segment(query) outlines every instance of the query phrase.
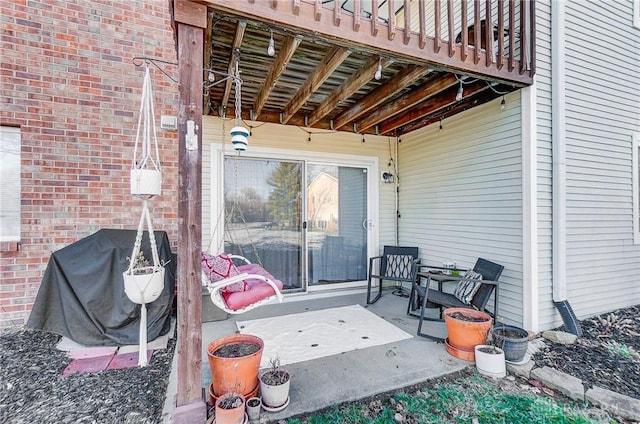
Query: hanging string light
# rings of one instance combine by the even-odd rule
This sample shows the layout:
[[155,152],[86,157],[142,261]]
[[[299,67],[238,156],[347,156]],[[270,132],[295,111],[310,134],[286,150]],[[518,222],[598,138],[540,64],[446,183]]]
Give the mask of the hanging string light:
[[270,39],[269,39],[267,52],[269,56],[273,57],[275,54],[275,45],[273,37],[273,32],[274,31],[270,30]]
[[235,126],[230,131],[232,144],[235,150],[239,153],[246,150],[248,145],[247,137],[250,135],[249,131],[241,125],[241,91],[242,81],[239,76],[239,55],[236,55],[235,71],[233,76],[233,80],[235,84]]

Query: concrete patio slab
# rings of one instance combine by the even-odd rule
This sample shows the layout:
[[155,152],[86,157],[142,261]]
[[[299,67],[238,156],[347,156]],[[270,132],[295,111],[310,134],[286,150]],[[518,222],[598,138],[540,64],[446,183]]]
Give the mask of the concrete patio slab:
[[[263,412],[270,421],[312,412],[343,402],[352,401],[422,383],[430,379],[459,371],[474,364],[450,356],[446,351],[444,345],[415,335],[418,323],[417,319],[407,316],[406,311],[408,299],[394,295],[386,289],[381,299],[374,305],[365,305],[366,292],[328,297],[326,293],[318,294],[316,298],[298,300],[291,294],[283,304],[271,304],[240,315],[231,316],[225,321],[208,322],[203,324],[202,363],[202,388],[208,388],[211,378],[208,363],[207,345],[213,340],[236,332],[236,321],[241,321],[358,304],[412,335],[412,338],[392,343],[321,358],[309,361],[290,364],[286,366],[292,375],[290,394],[291,402],[285,410],[275,413]],[[177,354],[175,357],[164,412],[165,422],[171,422],[177,383]],[[444,323],[425,322],[423,329],[438,336],[445,336]]]

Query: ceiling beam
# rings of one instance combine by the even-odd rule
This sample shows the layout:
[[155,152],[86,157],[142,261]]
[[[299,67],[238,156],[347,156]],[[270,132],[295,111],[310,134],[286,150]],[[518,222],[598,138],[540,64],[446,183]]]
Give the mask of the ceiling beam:
[[286,124],[297,111],[304,105],[307,100],[324,82],[337,68],[352,51],[338,46],[333,46],[322,61],[318,65],[315,70],[308,78],[295,95],[291,99],[282,112],[281,123]]
[[[231,53],[228,65],[227,74],[232,76],[235,72],[235,56],[237,51],[239,51],[243,39],[246,26],[246,22],[242,21],[238,21],[236,27]],[[221,114],[226,117],[226,110],[230,95],[233,83],[233,78],[228,78],[226,81],[224,92],[221,104],[222,110]]]
[[260,114],[271,92],[276,85],[277,81],[285,70],[291,58],[301,42],[303,38],[300,34],[297,36],[287,36],[278,54],[275,59],[273,66],[271,67],[261,88],[257,96],[253,106],[252,120],[255,120]]
[[400,128],[398,132],[401,134],[406,134],[444,119],[493,100],[500,96],[493,91],[485,89],[473,96],[469,96],[460,102],[451,105],[426,116],[407,125]]
[[379,64],[384,67],[389,61],[378,56],[372,56],[368,63],[358,70],[347,82],[336,89],[309,115],[308,121],[308,125],[313,125],[329,113],[342,101],[348,98],[374,78],[376,72]]
[[454,74],[447,74],[430,80],[420,86],[410,90],[409,92],[368,114],[363,120],[358,122],[358,129],[363,130],[369,128],[380,122],[388,119],[408,109],[430,97],[435,95],[455,84],[457,80]]
[[339,129],[351,122],[389,98],[412,82],[430,72],[428,68],[417,65],[410,65],[380,86],[359,102],[353,105],[334,119],[334,128]]
[[[392,119],[384,121],[378,128],[380,134],[388,134],[395,130],[423,117],[434,113],[449,106],[456,104],[457,84],[441,92],[438,96],[432,97],[425,101],[407,110],[403,113],[398,115]],[[482,81],[477,81],[464,87],[464,98],[475,95],[474,94],[489,88],[488,82]]]

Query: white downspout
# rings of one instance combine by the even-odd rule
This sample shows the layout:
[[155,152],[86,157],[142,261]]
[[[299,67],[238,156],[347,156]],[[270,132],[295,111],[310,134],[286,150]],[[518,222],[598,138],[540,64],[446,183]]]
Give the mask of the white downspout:
[[522,180],[523,208],[523,328],[537,333],[539,329],[539,302],[538,279],[538,234],[537,215],[538,211],[537,204],[537,133],[536,128],[537,106],[537,90],[534,76],[534,84],[521,90],[522,143],[522,157],[523,175]]
[[551,26],[552,84],[552,186],[553,193],[552,200],[552,257],[553,263],[552,288],[553,300],[557,302],[566,300],[566,154],[565,137],[566,129],[565,100],[566,96],[565,77],[565,59],[564,55],[565,45],[565,1],[552,1]]

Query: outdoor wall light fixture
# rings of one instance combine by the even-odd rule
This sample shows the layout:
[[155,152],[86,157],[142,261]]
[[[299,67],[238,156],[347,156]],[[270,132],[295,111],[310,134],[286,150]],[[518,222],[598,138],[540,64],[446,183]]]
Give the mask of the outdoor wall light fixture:
[[382,68],[381,61],[382,57],[379,57],[378,66],[377,64],[377,69],[374,76],[375,80],[380,80],[382,76]]
[[269,40],[267,52],[269,56],[273,57],[275,54],[275,45],[273,37],[273,32],[274,31],[270,30],[270,38]]
[[194,120],[189,120],[186,122],[187,126],[187,132],[185,138],[185,148],[190,151],[198,150],[198,140],[196,132],[195,134],[196,126]]
[[391,172],[387,171],[383,171],[381,176],[384,183],[393,183],[394,181],[394,176]]

